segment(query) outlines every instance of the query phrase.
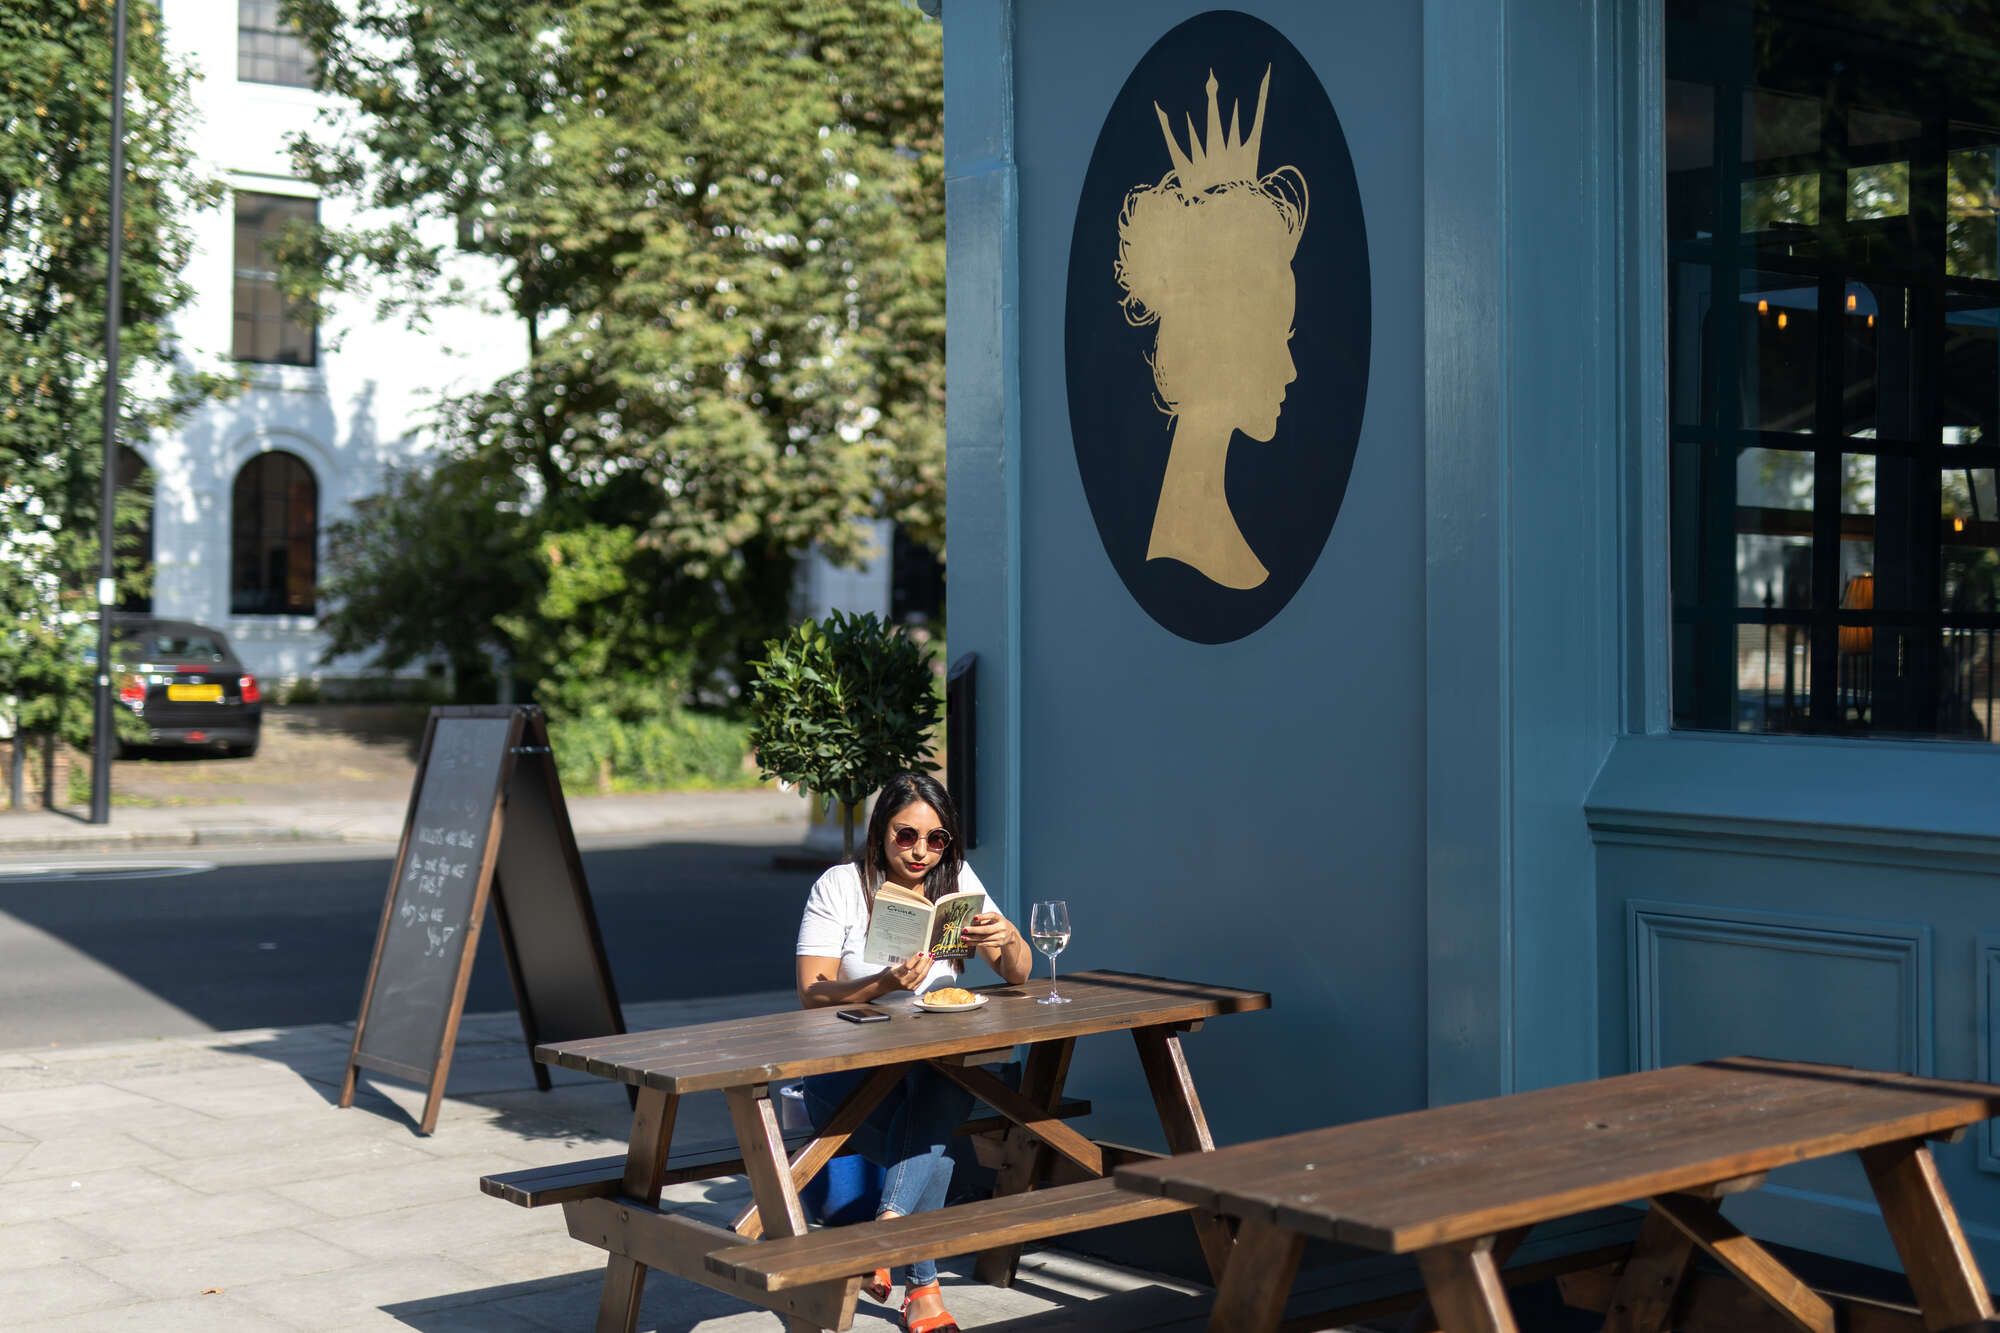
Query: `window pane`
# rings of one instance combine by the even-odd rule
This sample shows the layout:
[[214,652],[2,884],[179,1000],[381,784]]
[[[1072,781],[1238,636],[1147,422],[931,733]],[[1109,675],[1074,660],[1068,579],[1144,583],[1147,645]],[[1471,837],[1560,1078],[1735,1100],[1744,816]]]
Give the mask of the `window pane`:
[[2000,576],[2000,510],[1996,510],[1994,470],[1989,468],[1952,469],[1943,474],[1941,489],[1941,570],[1943,606],[1950,612],[1990,612],[2000,606],[1995,596],[1996,576]]
[[284,19],[278,0],[239,0],[238,59],[239,80],[305,87],[313,86],[311,59],[302,38]]
[[1751,447],[1740,452],[1737,464],[1737,605],[1744,607],[1800,609],[1811,606],[1814,463],[1812,454]]
[[1873,220],[1907,215],[1909,211],[1910,165],[1906,160],[1872,165],[1851,167],[1848,173],[1847,217],[1852,220]]
[[1816,427],[1818,296],[1817,286],[1794,275],[1751,272],[1742,275],[1738,306],[1739,384],[1741,399],[1740,425],[1753,429],[1798,433],[1810,432]]
[[2000,445],[2000,303],[1986,297],[1947,296],[1942,354],[1942,442],[1946,445]]
[[1668,178],[1669,220],[1668,237],[1673,240],[1692,239],[1709,236],[1713,231],[1715,118],[1713,89],[1704,84],[1668,79],[1665,90],[1666,169]]
[[1990,144],[1956,150],[1949,154],[1947,176],[1947,272],[1952,275],[1992,280],[2000,277],[2000,235],[1996,235],[1996,156],[2000,156],[2000,149]]
[[317,204],[314,200],[239,192],[235,207],[234,355],[241,360],[306,366],[316,364],[316,330],[310,310],[297,309],[285,296],[279,284],[277,248],[287,229],[317,223]]
[[1796,173],[1746,181],[1742,187],[1740,230],[1746,233],[1812,228],[1818,225],[1820,214],[1820,176],[1816,173]]
[[1714,328],[1714,271],[1709,264],[1684,262],[1674,265],[1672,298],[1669,303],[1670,397],[1672,420],[1677,425],[1707,424],[1711,418],[1710,386],[1713,381],[1712,355],[1723,343],[1721,332]]

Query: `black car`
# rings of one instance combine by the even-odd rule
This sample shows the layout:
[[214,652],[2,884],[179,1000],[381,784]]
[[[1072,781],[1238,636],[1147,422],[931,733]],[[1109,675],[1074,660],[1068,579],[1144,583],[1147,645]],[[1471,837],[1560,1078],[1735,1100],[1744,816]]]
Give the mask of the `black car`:
[[146,722],[149,746],[219,747],[226,755],[254,755],[260,739],[262,703],[259,683],[234,655],[221,631],[191,622],[128,614],[115,616],[112,626],[113,677],[119,702]]

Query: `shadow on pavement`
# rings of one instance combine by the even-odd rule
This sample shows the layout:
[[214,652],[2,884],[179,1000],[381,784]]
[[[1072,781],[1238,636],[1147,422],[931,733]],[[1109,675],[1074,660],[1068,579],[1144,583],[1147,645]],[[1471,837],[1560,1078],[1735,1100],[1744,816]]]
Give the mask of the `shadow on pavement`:
[[[37,880],[0,874],[0,1049],[124,1036],[152,1036],[352,1021],[359,1007],[392,863],[382,852],[362,856],[214,866],[171,878]],[[790,989],[793,984],[792,944],[811,875],[773,869],[774,843],[665,842],[584,852],[583,859],[616,988],[623,1004]],[[481,936],[466,1004],[467,1012],[512,1010],[514,1001],[491,916]]]
[[[557,1327],[588,1327],[594,1314],[603,1272],[593,1268],[558,1277],[493,1286],[437,1298],[384,1305],[381,1311],[424,1333],[456,1333],[470,1329],[502,1330]],[[1079,1296],[1023,1280],[1014,1291],[1050,1302],[1054,1308],[995,1321],[966,1316],[967,1326],[981,1333],[1066,1333],[1074,1329],[1095,1333],[1137,1333],[1141,1330],[1199,1330],[1205,1325],[1209,1299],[1151,1285]],[[642,1333],[692,1333],[713,1321],[742,1320],[749,1307],[736,1299],[655,1271],[649,1274],[638,1326]],[[956,1311],[967,1310],[969,1294],[981,1291],[966,1262],[944,1266],[945,1301]],[[858,1330],[900,1329],[893,1305],[877,1305],[864,1296],[857,1305],[853,1327]],[[767,1321],[773,1331],[783,1328],[774,1314]]]

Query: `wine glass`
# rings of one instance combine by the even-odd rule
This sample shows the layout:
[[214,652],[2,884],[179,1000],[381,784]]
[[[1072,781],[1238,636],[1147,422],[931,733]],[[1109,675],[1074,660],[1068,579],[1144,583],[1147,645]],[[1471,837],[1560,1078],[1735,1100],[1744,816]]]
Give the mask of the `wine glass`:
[[1053,1005],[1070,1003],[1069,998],[1060,995],[1056,987],[1055,960],[1066,947],[1072,935],[1066,901],[1038,901],[1031,907],[1030,936],[1035,948],[1049,959],[1051,968],[1051,988],[1048,995],[1038,1000],[1038,1004]]

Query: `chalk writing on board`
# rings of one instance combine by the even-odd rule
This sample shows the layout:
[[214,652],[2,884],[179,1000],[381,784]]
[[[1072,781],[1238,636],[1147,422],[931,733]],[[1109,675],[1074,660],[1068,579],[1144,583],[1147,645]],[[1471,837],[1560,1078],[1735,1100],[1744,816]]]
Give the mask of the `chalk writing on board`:
[[[405,882],[410,893],[398,905],[396,920],[401,929],[416,932],[422,943],[422,957],[439,958],[450,956],[448,947],[459,931],[458,924],[447,924],[447,910],[443,902],[445,888],[454,881],[464,882],[473,874],[472,860],[447,854],[412,855],[408,860]],[[478,839],[471,832],[425,824],[416,830],[415,841],[423,848],[445,847],[455,850],[472,848]]]

